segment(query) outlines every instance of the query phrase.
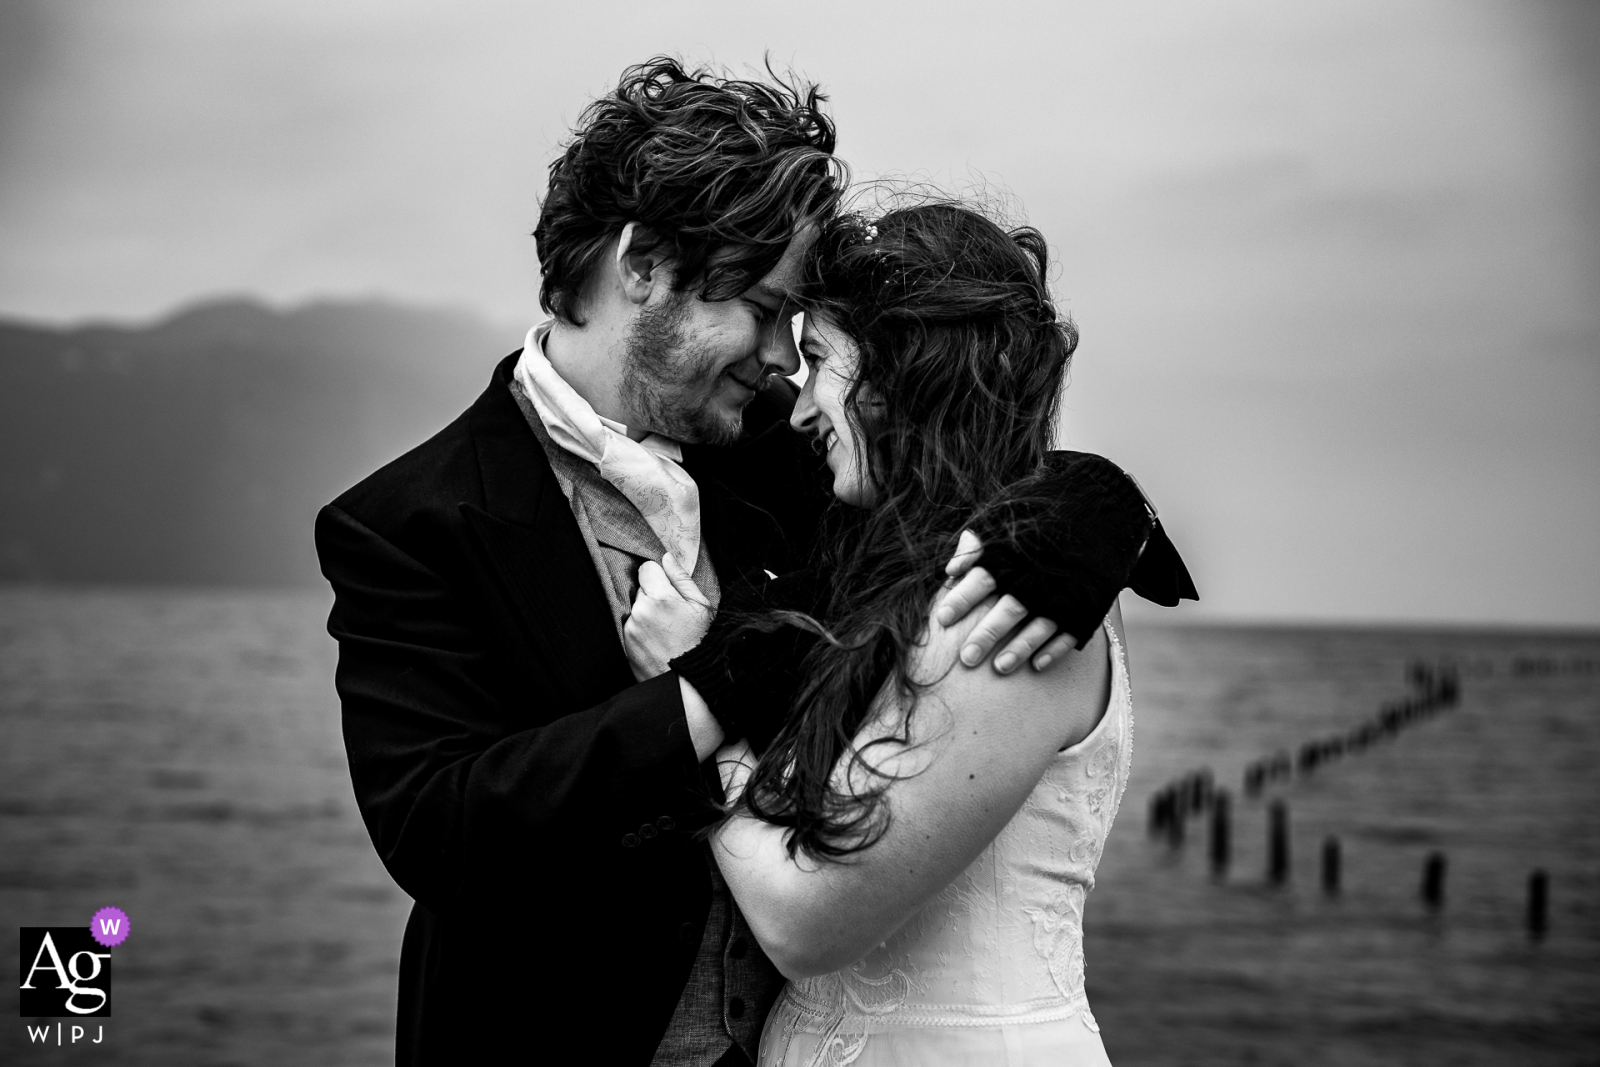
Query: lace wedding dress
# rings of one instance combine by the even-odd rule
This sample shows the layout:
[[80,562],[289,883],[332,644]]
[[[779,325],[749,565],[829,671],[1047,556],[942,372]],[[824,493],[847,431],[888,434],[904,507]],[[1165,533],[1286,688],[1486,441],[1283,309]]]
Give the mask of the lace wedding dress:
[[769,1016],[760,1046],[760,1067],[815,1067],[966,1064],[1074,1066],[1110,1064],[1086,997],[1082,931],[1084,903],[1128,778],[1132,744],[1131,700],[1125,654],[1117,633],[1107,624],[1113,679],[1106,713],[1088,737],[1058,755],[1016,815],[977,859],[931,902],[874,951],[846,970],[789,983]]

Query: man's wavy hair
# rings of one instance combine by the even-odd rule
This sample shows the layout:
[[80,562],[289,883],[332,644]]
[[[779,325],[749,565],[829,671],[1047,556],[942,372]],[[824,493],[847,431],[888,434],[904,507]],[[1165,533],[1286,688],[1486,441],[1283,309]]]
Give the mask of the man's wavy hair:
[[[1048,251],[1043,235],[1028,226],[1007,230],[970,206],[942,200],[891,211],[872,223],[846,214],[828,223],[812,252],[805,310],[838,324],[860,348],[859,366],[843,402],[875,492],[874,504],[864,511],[835,504],[819,567],[828,591],[817,617],[788,614],[780,621],[824,634],[805,658],[790,720],[758,762],[742,802],[753,815],[789,829],[788,849],[835,859],[872,845],[888,825],[881,794],[887,783],[853,747],[854,738],[886,681],[898,691],[909,723],[921,686],[907,669],[960,532],[981,505],[1039,467],[1051,446],[1064,377],[1078,340],[1075,326],[1057,312],[1047,287]],[[834,770],[845,755],[853,761],[848,780],[869,786],[843,785]]]
[[677,291],[695,288],[704,300],[728,299],[741,294],[775,266],[796,231],[833,214],[847,179],[842,162],[833,157],[836,130],[820,107],[826,99],[816,85],[778,75],[768,66],[771,83],[722,77],[705,68],[686,70],[676,59],[660,56],[625,70],[615,91],[586,107],[561,157],[550,164],[548,189],[534,234],[542,270],[541,307],[565,322],[581,326],[581,295],[595,265],[626,224],[636,222],[634,248],[644,251],[666,246]]

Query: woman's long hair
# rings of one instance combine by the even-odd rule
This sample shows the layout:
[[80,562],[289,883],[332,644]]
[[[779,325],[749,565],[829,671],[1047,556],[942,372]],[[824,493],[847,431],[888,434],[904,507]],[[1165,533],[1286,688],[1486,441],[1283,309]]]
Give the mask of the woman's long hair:
[[[966,205],[940,201],[892,211],[873,221],[842,215],[826,225],[810,256],[806,310],[841,327],[860,348],[859,366],[844,400],[874,493],[874,505],[863,511],[834,504],[818,564],[829,591],[814,618],[787,618],[824,634],[804,660],[791,719],[758,762],[742,802],[757,818],[789,828],[788,849],[834,860],[872,845],[888,825],[881,795],[889,779],[871,769],[852,743],[879,691],[890,680],[911,710],[919,688],[907,668],[960,531],[977,506],[1040,464],[1051,443],[1064,376],[1077,341],[1076,328],[1057,313],[1047,287],[1048,252],[1042,234],[1029,227],[1007,230]],[[843,785],[834,769],[847,752],[855,762],[849,779],[877,783],[860,788]]]

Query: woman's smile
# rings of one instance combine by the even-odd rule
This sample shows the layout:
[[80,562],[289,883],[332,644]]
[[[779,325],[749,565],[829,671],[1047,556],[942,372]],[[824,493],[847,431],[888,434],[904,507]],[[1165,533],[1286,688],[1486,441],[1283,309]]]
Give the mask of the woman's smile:
[[842,328],[822,314],[806,314],[800,341],[810,370],[790,420],[795,430],[812,435],[834,476],[833,494],[844,504],[859,507],[870,507],[874,493],[860,454],[858,436],[850,412],[850,395],[860,357],[858,343]]

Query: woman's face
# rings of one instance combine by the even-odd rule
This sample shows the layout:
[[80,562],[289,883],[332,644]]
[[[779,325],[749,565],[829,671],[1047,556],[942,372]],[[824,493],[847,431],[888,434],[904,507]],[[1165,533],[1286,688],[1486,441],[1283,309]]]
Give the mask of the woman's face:
[[816,437],[826,449],[827,462],[833,474],[833,492],[841,502],[858,507],[871,507],[876,492],[868,475],[862,442],[845,409],[845,400],[855,376],[859,360],[859,349],[849,335],[825,317],[806,313],[799,348],[810,372],[790,420],[796,431]]

